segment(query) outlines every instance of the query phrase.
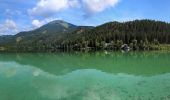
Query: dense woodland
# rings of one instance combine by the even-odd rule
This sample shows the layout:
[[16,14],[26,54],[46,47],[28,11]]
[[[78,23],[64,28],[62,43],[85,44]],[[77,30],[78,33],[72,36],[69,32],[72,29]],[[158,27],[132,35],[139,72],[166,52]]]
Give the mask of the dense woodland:
[[[46,51],[67,50],[120,50],[122,45],[126,44],[133,50],[170,50],[170,46],[167,44],[170,44],[170,24],[165,22],[150,20],[134,20],[136,21],[122,22],[110,22],[96,27],[84,26],[76,26],[62,21],[62,23],[57,21],[57,26],[54,22],[50,24],[45,25],[36,30],[31,31],[27,32],[22,32],[16,35],[12,36],[8,36],[8,38],[2,37],[1,35],[0,40],[0,50],[13,51],[11,50],[22,51]],[[54,28],[59,26],[65,25],[63,26],[65,27],[56,28]],[[60,31],[55,30],[60,28]],[[51,24],[55,24],[55,27],[53,25]],[[74,29],[71,28],[73,27]]]

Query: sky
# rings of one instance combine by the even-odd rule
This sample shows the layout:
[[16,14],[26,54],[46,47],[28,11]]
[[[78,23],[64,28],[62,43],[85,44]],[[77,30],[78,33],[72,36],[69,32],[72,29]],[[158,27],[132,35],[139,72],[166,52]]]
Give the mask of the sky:
[[170,0],[0,0],[0,35],[13,35],[18,33],[19,32],[32,30],[41,26],[51,21],[56,20],[63,20],[70,23],[77,25],[83,25],[95,26],[100,25],[107,22],[114,21],[118,21],[122,22],[127,21],[139,19],[147,19],[158,20],[168,22],[170,22]]

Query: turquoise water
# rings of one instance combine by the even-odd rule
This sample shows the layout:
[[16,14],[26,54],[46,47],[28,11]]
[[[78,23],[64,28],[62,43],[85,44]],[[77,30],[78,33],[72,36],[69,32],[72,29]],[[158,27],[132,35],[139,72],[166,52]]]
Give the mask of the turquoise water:
[[12,53],[6,53],[0,54],[0,100],[170,100],[170,53],[166,52],[131,52],[127,53],[115,52],[108,52],[104,52],[86,53],[74,52],[76,53],[20,53],[16,54]]

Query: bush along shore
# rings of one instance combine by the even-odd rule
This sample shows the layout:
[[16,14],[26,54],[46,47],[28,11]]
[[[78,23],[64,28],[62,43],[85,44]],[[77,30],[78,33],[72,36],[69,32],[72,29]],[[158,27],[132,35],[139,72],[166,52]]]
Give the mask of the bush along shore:
[[103,41],[100,43],[95,43],[94,46],[90,46],[89,44],[83,43],[85,44],[81,44],[67,45],[55,45],[57,46],[52,45],[34,46],[20,45],[12,46],[0,47],[0,51],[3,52],[48,52],[65,51],[99,51],[103,50],[114,51],[121,51],[119,50],[128,51],[159,51],[170,51],[170,44],[158,44],[160,43],[156,40],[155,40],[151,43],[145,41],[145,42],[142,41],[138,42],[137,40],[133,40],[132,43],[126,44],[123,43],[123,41],[119,40],[115,42],[111,41],[110,43],[105,43],[107,42]]

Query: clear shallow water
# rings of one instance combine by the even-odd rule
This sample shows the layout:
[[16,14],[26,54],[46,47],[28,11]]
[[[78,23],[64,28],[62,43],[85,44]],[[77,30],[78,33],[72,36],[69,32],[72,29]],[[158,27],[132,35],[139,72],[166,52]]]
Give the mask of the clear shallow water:
[[0,100],[170,100],[170,53],[162,52],[136,52],[132,53],[108,52],[97,52],[95,53],[57,53],[53,54],[49,53],[35,53],[37,54],[25,53],[14,54],[12,53],[0,54]]

